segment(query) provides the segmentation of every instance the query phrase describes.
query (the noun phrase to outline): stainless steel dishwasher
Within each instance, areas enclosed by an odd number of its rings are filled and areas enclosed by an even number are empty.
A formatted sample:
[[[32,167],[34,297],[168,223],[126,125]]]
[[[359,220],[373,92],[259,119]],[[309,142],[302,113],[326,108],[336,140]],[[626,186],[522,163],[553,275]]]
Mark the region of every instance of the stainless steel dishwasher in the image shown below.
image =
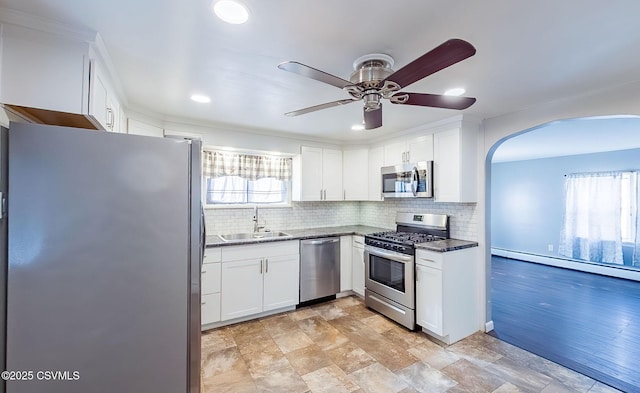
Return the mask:
[[[334,295],[340,292],[340,241],[339,237],[324,238],[304,240],[300,241],[300,302],[304,302],[325,297]]]

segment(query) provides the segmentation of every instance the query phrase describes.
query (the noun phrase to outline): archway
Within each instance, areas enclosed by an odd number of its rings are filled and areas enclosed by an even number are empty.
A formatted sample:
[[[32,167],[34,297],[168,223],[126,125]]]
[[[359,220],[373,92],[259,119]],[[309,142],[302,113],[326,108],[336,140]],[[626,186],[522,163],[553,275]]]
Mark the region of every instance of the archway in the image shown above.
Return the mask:
[[[498,329],[498,323],[493,314],[492,307],[495,307],[493,301],[491,289],[492,285],[491,276],[492,269],[491,256],[491,247],[494,247],[496,242],[500,242],[503,247],[508,243],[504,238],[503,234],[496,233],[496,226],[500,225],[500,220],[496,220],[498,216],[509,216],[510,219],[515,219],[514,215],[517,209],[521,209],[521,213],[529,214],[530,222],[525,222],[522,228],[510,227],[505,231],[517,242],[523,239],[517,238],[523,234],[514,229],[526,229],[531,236],[536,226],[540,226],[540,219],[543,218],[545,211],[552,209],[548,206],[543,204],[537,203],[539,196],[530,190],[538,191],[535,187],[543,188],[539,182],[530,186],[535,188],[528,190],[531,198],[528,202],[536,206],[528,206],[525,204],[512,201],[512,205],[506,212],[500,210],[505,206],[497,206],[496,201],[500,199],[500,203],[504,203],[510,198],[502,198],[505,188],[505,183],[503,180],[500,189],[495,187],[497,178],[507,173],[516,176],[524,177],[527,170],[531,171],[534,170],[543,177],[548,176],[550,172],[543,171],[545,165],[552,166],[563,160],[558,159],[558,151],[554,152],[551,156],[543,157],[538,154],[538,157],[524,157],[519,160],[503,161],[504,162],[519,162],[519,165],[503,165],[506,167],[501,169],[496,169],[496,164],[494,158],[500,156],[500,149],[508,145],[511,141],[515,141],[519,138],[523,139],[527,139],[527,148],[535,150],[531,136],[538,134],[549,136],[549,131],[565,131],[572,127],[585,129],[591,126],[591,123],[598,123],[603,128],[605,124],[607,132],[604,139],[596,140],[591,140],[591,142],[597,142],[595,147],[590,151],[575,151],[577,143],[573,143],[569,150],[568,156],[572,156],[574,159],[564,159],[564,161],[573,161],[574,166],[555,168],[560,172],[554,173],[554,177],[561,176],[553,180],[556,188],[559,184],[563,184],[562,173],[569,171],[581,171],[592,172],[602,170],[612,171],[616,170],[633,169],[640,169],[640,118],[627,116],[607,116],[605,117],[581,118],[548,122],[507,136],[497,141],[489,150],[487,155],[485,164],[486,184],[486,196],[485,204],[486,214],[485,219],[488,224],[487,239],[487,271],[487,296],[488,302],[487,317],[487,321],[495,322],[495,328]],[[579,368],[580,365],[563,363],[563,365],[589,375],[608,384],[614,385],[625,390],[629,389],[629,386],[636,386],[635,384],[629,385],[624,383],[634,383],[634,379],[630,381],[622,379],[620,383],[616,385],[616,381],[606,379],[606,375],[600,375],[597,371],[589,374],[585,368]],[[621,138],[622,144],[615,144],[615,129],[620,126],[620,123],[627,123],[634,127],[636,131],[633,135],[633,141],[628,138]],[[526,255],[532,256],[530,260],[534,262],[541,262],[540,257],[544,257],[548,260],[553,259],[554,255],[540,255],[545,253],[540,250],[525,249],[516,251],[524,251],[516,254],[505,254],[509,256],[517,255],[519,257]],[[607,165],[589,165],[576,168],[575,164],[587,160],[592,159],[599,155],[602,164],[603,162]],[[630,164],[627,162],[620,162],[617,168],[612,161],[611,157],[617,157],[612,159],[614,160],[624,156],[633,156],[638,158]],[[555,190],[559,192],[547,197],[549,198],[562,199],[562,190]],[[516,193],[514,200],[527,194],[527,190],[523,189]],[[567,265],[567,261],[560,258],[554,258],[561,261],[560,266],[567,268],[576,268]],[[546,140],[549,148],[558,148],[557,144],[550,140]],[[589,326],[594,322],[588,320],[583,322],[585,326]],[[639,272],[631,272],[631,276],[640,277]],[[625,155],[623,149],[635,149],[635,151],[630,151]],[[522,248],[526,242],[521,242],[515,248],[519,247]],[[536,354],[549,358],[548,354],[541,353]],[[550,244],[547,239],[542,246],[547,246]],[[530,351],[536,353],[535,349],[529,348],[524,348]],[[557,243],[552,243],[554,249],[557,249]],[[551,360],[561,363],[557,357]],[[602,270],[593,272],[603,274]],[[561,201],[553,201],[560,204],[564,203]],[[623,357],[613,354],[622,360]],[[586,142],[589,138],[584,135]],[[512,249],[515,242],[511,242]],[[540,305],[541,308],[549,305]],[[602,135],[602,128],[599,133]],[[551,195],[547,190],[547,195]],[[527,318],[524,314],[522,318]],[[534,153],[541,153],[537,151]]]

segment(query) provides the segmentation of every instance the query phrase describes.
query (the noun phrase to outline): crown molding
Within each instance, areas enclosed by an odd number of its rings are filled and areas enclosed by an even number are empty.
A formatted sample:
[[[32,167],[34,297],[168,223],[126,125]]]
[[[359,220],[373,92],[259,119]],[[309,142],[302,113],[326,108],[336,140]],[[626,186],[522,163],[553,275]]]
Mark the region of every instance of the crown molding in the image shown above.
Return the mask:
[[[83,42],[95,42],[97,34],[97,32],[91,30],[75,28],[65,24],[41,17],[8,8],[0,7],[0,23],[14,25],[28,28],[46,33],[64,37],[70,39]]]

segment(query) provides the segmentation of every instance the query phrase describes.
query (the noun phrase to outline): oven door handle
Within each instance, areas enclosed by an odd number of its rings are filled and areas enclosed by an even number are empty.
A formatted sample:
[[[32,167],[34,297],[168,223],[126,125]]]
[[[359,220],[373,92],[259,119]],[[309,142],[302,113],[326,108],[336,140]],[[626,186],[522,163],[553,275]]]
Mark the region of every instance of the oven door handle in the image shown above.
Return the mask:
[[[406,255],[390,251],[386,251],[376,248],[369,246],[365,246],[365,250],[371,255],[373,255],[389,259],[395,261],[403,263],[409,263],[413,262],[414,258],[413,256]]]

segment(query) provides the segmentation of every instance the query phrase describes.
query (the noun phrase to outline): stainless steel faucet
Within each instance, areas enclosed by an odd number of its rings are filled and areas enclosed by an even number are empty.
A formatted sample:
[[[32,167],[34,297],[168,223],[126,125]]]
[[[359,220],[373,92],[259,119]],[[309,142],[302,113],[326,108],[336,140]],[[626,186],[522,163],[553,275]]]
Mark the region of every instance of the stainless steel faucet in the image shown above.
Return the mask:
[[[260,226],[259,223],[258,207],[257,204],[254,208],[254,215],[252,221],[254,221],[254,228],[253,232],[255,233],[260,231],[260,229],[264,229],[266,227],[264,226]]]

